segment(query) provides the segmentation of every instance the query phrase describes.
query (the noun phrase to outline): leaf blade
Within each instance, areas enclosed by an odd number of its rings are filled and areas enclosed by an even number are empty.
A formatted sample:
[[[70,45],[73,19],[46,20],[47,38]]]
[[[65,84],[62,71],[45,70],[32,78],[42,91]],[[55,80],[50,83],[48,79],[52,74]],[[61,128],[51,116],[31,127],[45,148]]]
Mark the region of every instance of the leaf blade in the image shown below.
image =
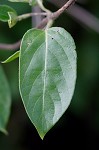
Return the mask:
[[[11,7],[7,5],[0,5],[0,21],[7,22],[9,19],[8,12],[12,12],[16,14],[16,11]]]
[[[0,131],[6,134],[7,134],[6,128],[5,130],[9,117],[10,113],[11,101],[11,97],[8,83],[2,68],[0,65]]]
[[[8,63],[14,60],[19,57],[19,53],[21,52],[18,51],[16,52],[4,61],[1,62],[4,63]]]
[[[45,135],[53,126],[60,118],[65,111],[68,107],[70,103],[74,91],[76,76],[76,58],[75,45],[73,40],[69,33],[67,33],[64,29],[60,28],[55,28],[55,27],[49,29],[45,31],[34,29],[28,31],[24,36],[21,44],[20,59],[19,58],[20,66],[19,70],[20,74],[20,85],[19,83],[21,96],[22,97],[24,105],[30,119],[36,128],[41,138],[43,139]]]
[[[8,22],[9,28],[11,28],[16,25],[16,24],[18,20],[17,14],[13,12],[8,12],[9,19]]]

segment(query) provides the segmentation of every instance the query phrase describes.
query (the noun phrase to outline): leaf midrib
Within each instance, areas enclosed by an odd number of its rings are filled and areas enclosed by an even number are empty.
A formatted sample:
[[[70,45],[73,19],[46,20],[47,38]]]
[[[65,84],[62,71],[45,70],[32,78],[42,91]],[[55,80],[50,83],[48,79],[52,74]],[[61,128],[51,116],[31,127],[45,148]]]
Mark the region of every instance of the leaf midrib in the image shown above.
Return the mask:
[[[47,30],[45,30],[45,46],[46,44],[45,49],[45,59],[44,72],[44,81],[43,94],[43,98],[42,109],[42,113],[44,111],[44,107],[45,95],[46,86],[46,82],[47,68],[47,59],[48,55],[47,57],[48,53],[48,43]]]

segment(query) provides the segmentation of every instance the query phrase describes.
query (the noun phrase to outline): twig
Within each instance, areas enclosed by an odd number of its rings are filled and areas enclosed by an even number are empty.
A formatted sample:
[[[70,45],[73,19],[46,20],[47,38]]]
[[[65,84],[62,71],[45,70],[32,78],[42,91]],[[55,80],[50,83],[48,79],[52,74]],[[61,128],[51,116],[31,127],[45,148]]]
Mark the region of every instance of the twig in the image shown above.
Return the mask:
[[[43,15],[44,16],[47,16],[47,13],[46,12],[42,12],[41,8],[38,6],[34,6],[36,7],[32,7],[32,14],[36,14],[32,16],[32,27],[34,27],[38,25],[38,23],[39,25],[42,20]],[[41,15],[35,15],[37,14],[43,14]]]
[[[39,25],[37,26],[36,27],[36,28],[41,29],[43,29],[46,25],[48,23],[49,19],[54,20],[58,17],[68,8],[77,0],[70,0],[63,5],[65,6],[63,6],[57,11],[53,13],[50,13],[50,15],[43,19]],[[20,46],[20,41],[17,42],[13,44],[0,44],[0,49],[5,50],[15,50],[19,48]]]
[[[85,27],[89,28],[98,33],[99,33],[99,19],[91,13],[86,10],[80,6],[76,4],[74,5],[72,6],[74,7],[69,7],[69,9],[64,11],[66,12],[64,13],[67,13],[69,15],[80,24],[81,24],[81,26],[85,28]],[[64,4],[65,0],[57,1],[59,0],[49,0],[49,2],[50,2],[56,6],[60,8]]]
[[[44,28],[49,20],[49,19],[54,20],[58,17],[67,9],[77,0],[69,0],[66,4],[62,6],[59,10],[55,12],[50,14],[48,17],[44,18],[40,24],[41,25],[39,25],[36,27],[40,29]]]
[[[11,51],[18,49],[20,46],[21,40],[19,40],[19,41],[13,44],[8,44],[0,43],[0,49],[5,50],[13,50]]]
[[[39,13],[29,13],[18,16],[18,21],[20,21],[27,18],[34,16],[47,16],[47,13],[43,12]]]

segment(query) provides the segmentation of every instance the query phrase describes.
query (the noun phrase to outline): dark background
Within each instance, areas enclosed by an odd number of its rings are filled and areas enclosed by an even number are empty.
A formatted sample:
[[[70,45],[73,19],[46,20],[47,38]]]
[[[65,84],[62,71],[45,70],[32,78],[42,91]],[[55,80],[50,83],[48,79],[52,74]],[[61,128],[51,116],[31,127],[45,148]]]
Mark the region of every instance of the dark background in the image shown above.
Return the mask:
[[[53,26],[60,26],[64,28],[69,32],[70,32],[74,39],[76,44],[76,49],[78,58],[77,59],[77,78],[75,91],[71,103],[69,107],[65,113],[61,118],[57,124],[47,133],[43,141],[40,138],[36,130],[28,118],[23,105],[19,94],[18,83],[18,59],[13,62],[6,64],[2,64],[3,67],[9,82],[12,96],[12,100],[11,113],[7,128],[10,135],[6,136],[0,132],[0,150],[29,150],[38,149],[36,150],[57,148],[66,149],[83,149],[99,150],[99,32],[94,31],[78,21],[74,19],[69,14],[64,13],[56,20]],[[31,19],[27,19],[16,24],[16,26],[9,30],[7,23],[0,22],[0,42],[8,43],[12,43],[17,41],[17,40],[21,39],[25,32],[32,26]],[[99,0],[92,1],[94,0],[80,0],[78,5],[84,8],[95,16],[99,18]],[[28,4],[15,3],[11,3],[6,0],[0,0],[0,4],[7,4],[11,6],[17,10],[18,14],[26,13],[31,11],[31,7],[28,6]],[[0,61],[4,60],[14,52],[8,51],[0,50]],[[45,5],[53,11],[59,9],[54,5],[49,2],[45,2]]]

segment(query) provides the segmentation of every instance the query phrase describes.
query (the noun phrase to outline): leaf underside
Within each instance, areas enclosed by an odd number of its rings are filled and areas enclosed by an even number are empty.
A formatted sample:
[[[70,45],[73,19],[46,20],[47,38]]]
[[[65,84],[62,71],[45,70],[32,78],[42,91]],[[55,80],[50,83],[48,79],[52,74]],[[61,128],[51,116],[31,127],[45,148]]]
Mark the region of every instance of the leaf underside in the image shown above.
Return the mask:
[[[11,28],[16,25],[17,21],[18,21],[17,18],[17,14],[13,12],[8,12],[9,18],[8,22],[9,28]]]
[[[73,39],[69,33],[62,28],[57,27],[53,27],[45,31],[36,29],[30,29],[24,36],[22,40],[20,51],[19,64],[19,76],[20,82],[19,84],[21,96],[27,113],[30,119],[36,128],[41,138],[43,139],[45,135],[55,124],[60,118],[66,110],[68,107],[72,98],[74,90],[76,77],[76,59],[75,44]]]
[[[0,65],[0,131],[3,131],[1,132],[7,133],[5,127],[6,129],[6,125],[9,118],[10,111],[11,101],[11,97],[8,83],[2,68]]]
[[[4,61],[1,62],[4,63],[8,63],[14,60],[19,57],[19,53],[21,52],[18,51],[16,52]]]

